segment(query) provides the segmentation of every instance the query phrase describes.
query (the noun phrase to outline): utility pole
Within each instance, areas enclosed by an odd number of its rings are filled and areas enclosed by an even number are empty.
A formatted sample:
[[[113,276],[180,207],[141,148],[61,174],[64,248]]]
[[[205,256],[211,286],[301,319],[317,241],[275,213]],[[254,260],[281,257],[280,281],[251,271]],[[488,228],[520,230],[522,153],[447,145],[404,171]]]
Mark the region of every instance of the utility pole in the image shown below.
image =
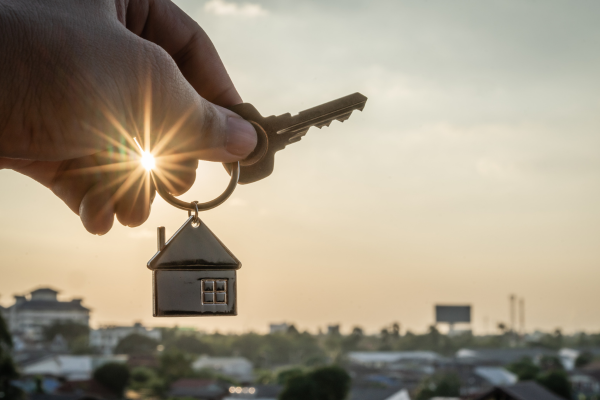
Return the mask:
[[[521,298],[519,302],[519,308],[520,330],[520,334],[523,339],[525,335],[525,302],[524,298]]]
[[[514,294],[511,294],[509,298],[510,306],[510,336],[511,346],[515,346],[515,342],[516,334],[515,336],[516,327],[516,323],[515,319],[516,315],[516,298]]]

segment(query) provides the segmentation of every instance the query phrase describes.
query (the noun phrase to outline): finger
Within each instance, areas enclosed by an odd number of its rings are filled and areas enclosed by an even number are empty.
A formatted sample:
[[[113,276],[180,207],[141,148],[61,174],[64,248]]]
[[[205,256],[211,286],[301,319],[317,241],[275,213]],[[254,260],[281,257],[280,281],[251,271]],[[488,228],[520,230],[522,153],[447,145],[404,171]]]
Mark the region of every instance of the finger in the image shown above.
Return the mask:
[[[149,109],[152,122],[150,146],[155,155],[173,157],[178,156],[182,159],[200,159],[210,161],[230,162],[241,160],[251,153],[257,142],[257,135],[252,125],[231,111],[211,103],[201,97],[185,79],[171,57],[161,48],[149,42],[143,41],[146,56],[142,58],[143,66],[149,73],[148,86],[142,92],[138,85],[129,85],[132,103],[140,105],[144,104],[145,109]],[[141,120],[136,126],[144,126]]]
[[[74,213],[78,214],[82,200],[87,192],[94,186],[103,179],[104,175],[98,166],[94,156],[90,156],[72,160],[68,160],[62,163],[49,187],[55,195],[62,199],[65,203]]]
[[[169,0],[131,0],[128,6],[125,24],[130,31],[160,46],[174,59],[183,75],[192,86],[201,96],[209,101],[222,106],[228,106],[238,104],[242,102],[241,98],[234,86],[213,44],[206,34],[194,20]]]
[[[151,205],[155,196],[154,188],[149,174],[145,174],[134,180],[129,179],[125,182],[123,188],[125,189],[124,193],[119,195],[117,201],[115,208],[116,217],[121,224],[125,226],[134,227],[141,225],[147,220],[150,214]],[[135,176],[131,175],[132,179]]]
[[[80,204],[79,215],[84,226],[91,234],[104,235],[112,228],[114,221],[114,206],[112,196],[112,191],[103,181],[95,185],[86,192]]]
[[[179,160],[179,157],[173,157],[173,161],[169,161],[171,157],[163,157],[157,160],[157,167],[155,171],[155,175],[161,182],[165,184],[169,192],[176,196],[183,194],[189,190],[195,181],[196,176],[196,172],[198,165],[198,161],[194,159]]]
[[[18,159],[4,158],[0,158],[0,169],[10,169],[27,176],[37,181],[45,186],[50,187],[56,173],[60,167],[61,162],[42,162],[31,160]]]

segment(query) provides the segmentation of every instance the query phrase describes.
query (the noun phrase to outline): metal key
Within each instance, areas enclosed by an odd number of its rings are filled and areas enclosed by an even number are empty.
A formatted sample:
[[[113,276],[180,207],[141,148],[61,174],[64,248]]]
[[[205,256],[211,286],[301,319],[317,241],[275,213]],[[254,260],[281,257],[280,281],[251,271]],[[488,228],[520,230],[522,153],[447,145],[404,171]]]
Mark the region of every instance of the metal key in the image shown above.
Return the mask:
[[[359,93],[355,93],[303,111],[293,116],[288,113],[276,116],[263,117],[253,105],[245,102],[228,108],[250,122],[254,127],[258,136],[258,141],[255,150],[245,159],[240,162],[241,169],[239,183],[244,184],[251,183],[262,179],[270,175],[274,168],[274,158],[276,152],[282,150],[289,144],[297,142],[306,134],[310,127],[315,126],[319,128],[330,125],[333,120],[344,121],[350,117],[353,110],[364,110],[367,98]]]

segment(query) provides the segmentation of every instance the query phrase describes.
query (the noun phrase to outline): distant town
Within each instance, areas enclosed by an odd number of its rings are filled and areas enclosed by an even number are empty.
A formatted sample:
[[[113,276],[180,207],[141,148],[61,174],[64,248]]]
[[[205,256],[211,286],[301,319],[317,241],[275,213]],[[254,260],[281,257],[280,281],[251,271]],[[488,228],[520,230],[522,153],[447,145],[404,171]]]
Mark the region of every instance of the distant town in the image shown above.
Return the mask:
[[[113,399],[256,399],[401,400],[460,399],[483,400],[555,400],[559,399],[600,400],[600,333],[565,335],[558,329],[552,332],[525,332],[523,321],[523,301],[510,297],[511,322],[498,325],[496,334],[476,336],[469,329],[455,330],[455,324],[469,325],[472,308],[468,305],[436,305],[435,310],[436,319],[425,334],[417,334],[402,329],[401,323],[392,321],[376,334],[366,334],[358,324],[349,334],[342,334],[339,325],[332,325],[317,334],[299,331],[292,322],[272,323],[268,334],[210,334],[187,328],[148,328],[139,323],[123,326],[103,326],[97,329],[90,329],[90,312],[83,299],[59,300],[57,290],[43,286],[26,295],[14,296],[14,304],[0,310],[3,321],[0,325],[0,399],[75,400],[83,397]]]

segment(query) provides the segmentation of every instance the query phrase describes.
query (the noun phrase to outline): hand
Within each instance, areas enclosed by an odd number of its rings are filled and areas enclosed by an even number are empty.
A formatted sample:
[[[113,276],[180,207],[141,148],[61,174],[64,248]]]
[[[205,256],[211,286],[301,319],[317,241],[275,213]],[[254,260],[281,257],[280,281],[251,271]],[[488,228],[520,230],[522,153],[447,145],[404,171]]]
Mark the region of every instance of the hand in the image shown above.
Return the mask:
[[[195,22],[169,0],[52,0],[0,0],[0,130],[0,168],[10,168],[26,175],[48,187],[78,215],[89,232],[102,235],[112,228],[115,214],[122,225],[138,226],[148,218],[155,193],[151,180],[141,165],[135,138],[157,157],[157,173],[173,194],[178,195],[188,190],[194,182],[197,160],[229,162],[243,159],[254,149],[257,140],[255,131],[249,123],[222,107],[242,102],[209,38]]]

